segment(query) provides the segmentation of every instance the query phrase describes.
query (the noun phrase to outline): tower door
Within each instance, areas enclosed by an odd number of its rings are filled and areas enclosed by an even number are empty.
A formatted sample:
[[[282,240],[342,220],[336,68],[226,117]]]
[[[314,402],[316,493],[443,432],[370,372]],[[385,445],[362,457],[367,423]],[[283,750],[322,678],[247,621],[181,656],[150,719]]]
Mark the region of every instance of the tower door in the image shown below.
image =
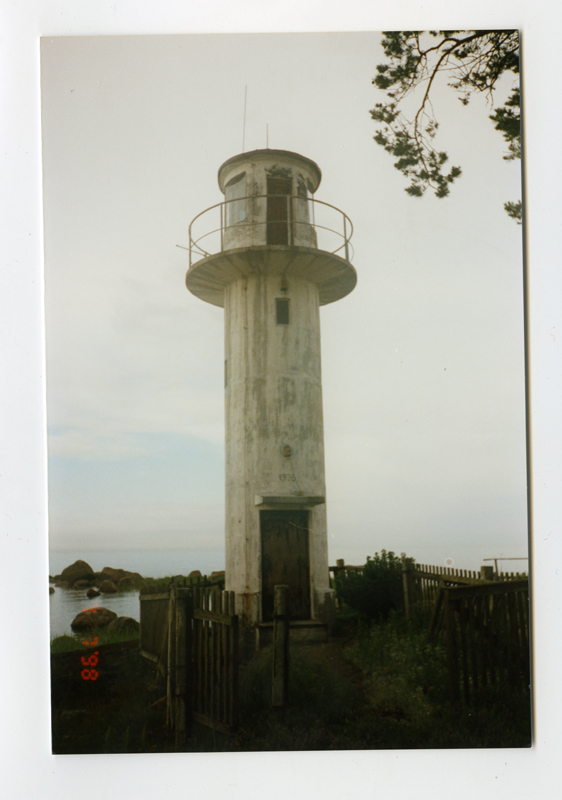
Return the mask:
[[[292,180],[283,178],[273,178],[267,177],[267,245],[285,245],[289,244],[289,234],[288,225],[290,217],[290,210],[292,186]]]
[[[297,510],[260,510],[262,585],[262,621],[269,621],[273,620],[274,604],[274,586],[286,584],[289,588],[289,611],[291,619],[311,619],[310,584],[309,536],[308,523],[309,512]]]

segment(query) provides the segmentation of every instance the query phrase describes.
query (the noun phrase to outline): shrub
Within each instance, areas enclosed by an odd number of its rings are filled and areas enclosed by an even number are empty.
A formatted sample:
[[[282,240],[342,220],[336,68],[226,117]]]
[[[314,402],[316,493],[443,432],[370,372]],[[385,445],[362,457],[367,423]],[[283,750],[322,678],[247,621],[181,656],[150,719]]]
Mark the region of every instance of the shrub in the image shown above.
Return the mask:
[[[336,591],[339,598],[366,619],[386,619],[391,610],[401,610],[404,604],[402,582],[402,569],[401,558],[396,556],[392,551],[383,550],[368,558],[362,573],[350,571],[336,576]]]

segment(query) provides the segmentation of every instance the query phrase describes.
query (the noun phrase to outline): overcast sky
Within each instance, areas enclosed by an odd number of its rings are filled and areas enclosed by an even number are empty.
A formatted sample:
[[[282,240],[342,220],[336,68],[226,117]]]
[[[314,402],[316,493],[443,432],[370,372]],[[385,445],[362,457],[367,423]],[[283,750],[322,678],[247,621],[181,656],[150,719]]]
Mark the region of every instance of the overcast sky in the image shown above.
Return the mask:
[[[443,81],[433,99],[440,127],[438,144],[464,172],[446,200],[410,198],[389,156],[372,139],[376,129],[368,110],[384,97],[370,83],[384,56],[377,33],[44,38],[41,42],[49,453],[49,509],[52,549],[91,550],[165,548],[223,551],[224,528],[223,311],[190,295],[183,284],[188,261],[188,224],[196,214],[222,199],[216,178],[219,165],[242,150],[245,86],[247,90],[245,150],[269,147],[296,151],[318,162],[324,177],[315,198],[337,205],[351,217],[358,284],[352,295],[321,310],[329,555],[356,564],[382,548],[406,553],[423,562],[477,569],[486,557],[527,554],[522,245],[520,227],[504,213],[503,202],[520,198],[520,163],[504,161],[505,143],[488,118],[492,109],[481,96],[465,108]],[[497,96],[500,103],[513,86],[510,78]]]
[[[560,102],[556,102],[559,79],[559,56],[553,31],[561,30],[562,6],[546,2],[472,0],[469,9],[466,4],[427,0],[422,4],[408,0],[392,4],[361,0],[285,0],[284,4],[238,0],[207,0],[206,4],[171,0],[125,0],[90,3],[86,0],[21,0],[1,6],[2,30],[0,85],[3,111],[0,135],[3,178],[0,189],[3,206],[0,222],[3,226],[0,357],[2,373],[0,396],[4,440],[0,453],[3,586],[5,598],[11,598],[2,617],[2,640],[9,643],[12,656],[3,660],[2,705],[5,715],[1,743],[4,760],[3,785],[9,794],[31,800],[48,792],[62,798],[73,797],[84,776],[103,774],[116,790],[134,791],[140,797],[149,797],[162,790],[163,775],[168,792],[185,792],[186,784],[197,790],[248,800],[262,794],[265,781],[272,798],[286,797],[288,789],[294,797],[316,796],[320,788],[323,798],[340,798],[352,791],[370,796],[374,790],[395,792],[425,798],[434,793],[436,775],[455,786],[456,795],[464,800],[479,796],[490,798],[500,795],[521,798],[539,793],[548,800],[557,796],[559,782],[560,697],[559,689],[561,588],[560,576],[561,540],[559,533],[562,507],[560,464],[562,373],[560,369],[561,321],[560,221],[562,217],[558,177],[562,172]],[[524,39],[524,74],[527,220],[526,225],[529,273],[529,342],[531,354],[533,477],[533,603],[535,739],[533,748],[518,750],[411,751],[334,753],[272,753],[220,755],[190,754],[183,756],[160,754],[140,759],[129,756],[77,756],[67,760],[49,756],[50,707],[49,702],[47,571],[44,424],[43,273],[41,189],[41,152],[39,78],[39,36],[101,33],[116,34],[199,31],[328,30],[426,29],[430,27],[458,27],[459,19],[486,28],[503,27],[507,24],[522,27]],[[360,84],[366,97],[356,115],[355,139],[334,143],[334,133],[344,120],[340,106],[352,101],[350,88],[338,105],[329,97],[327,117],[306,118],[306,124],[291,127],[291,140],[276,140],[273,127],[273,115],[268,105],[271,147],[293,147],[319,162],[325,177],[317,196],[344,208],[356,223],[356,263],[360,282],[354,293],[336,305],[322,309],[323,337],[323,366],[326,413],[336,417],[335,430],[326,427],[326,448],[335,446],[335,436],[340,433],[341,413],[329,410],[328,381],[350,388],[344,402],[351,407],[350,394],[365,385],[365,374],[355,375],[353,382],[346,385],[341,375],[354,369],[367,344],[374,350],[383,317],[392,322],[392,336],[420,336],[417,318],[412,328],[405,324],[404,293],[393,317],[386,306],[391,296],[390,290],[382,294],[384,280],[391,287],[390,278],[400,268],[404,281],[417,277],[419,268],[445,252],[445,262],[462,263],[467,249],[482,242],[483,257],[490,258],[489,243],[494,234],[498,243],[502,229],[514,237],[513,227],[503,229],[503,215],[492,221],[488,201],[498,184],[501,204],[513,188],[499,185],[506,166],[496,154],[475,181],[469,180],[469,167],[475,170],[489,148],[502,149],[501,139],[484,117],[479,137],[471,136],[465,108],[455,137],[462,135],[471,151],[455,157],[449,135],[446,139],[452,163],[460,163],[466,172],[450,199],[439,204],[426,197],[422,204],[409,201],[390,162],[371,140],[372,126],[365,112],[375,102],[370,81],[378,58],[368,55]],[[152,185],[156,192],[150,215],[151,223],[160,219],[156,209],[166,201],[166,220],[175,213],[183,215],[172,231],[159,231],[163,242],[151,256],[150,268],[166,280],[166,265],[175,264],[180,226],[184,244],[190,216],[205,207],[203,192],[211,193],[214,202],[222,198],[215,183],[218,164],[241,149],[241,116],[244,76],[236,87],[236,121],[221,115],[219,147],[212,153],[202,182],[192,191],[183,159],[187,158],[189,137],[213,112],[213,97],[229,79],[235,67],[232,63],[223,66],[220,78],[206,94],[203,106],[194,108],[178,104],[162,125],[182,143],[177,152],[168,154],[169,140],[158,150],[151,148],[137,173],[146,175],[156,157],[170,159],[171,164]],[[183,285],[184,261],[170,268],[168,280],[174,284],[174,301],[181,305],[183,324],[188,325],[197,304],[213,318],[221,361],[221,320],[212,316],[214,309],[189,296]],[[80,223],[81,239],[74,266],[83,265],[95,245],[104,241],[99,218]],[[119,270],[135,256],[137,266],[146,263],[147,255],[140,250],[133,254],[133,247],[149,234],[139,221],[126,236],[125,257],[119,262],[114,251],[109,251]],[[334,470],[342,467],[328,459],[330,531],[334,532],[337,487]],[[347,150],[348,155],[363,153],[363,162],[343,179],[337,171]],[[106,250],[90,273],[89,291],[84,283],[81,292],[95,302],[94,275],[99,275],[108,254]],[[64,360],[61,337],[52,330],[49,361]],[[69,514],[59,494],[59,513],[52,501],[53,520],[60,533]],[[96,121],[97,114],[85,116],[82,130],[73,127],[73,146]],[[194,385],[193,369],[182,393],[186,399],[177,418],[184,424],[188,414],[188,387]],[[357,305],[370,290],[370,307],[367,323],[357,317]],[[47,242],[53,255],[62,248],[64,232],[57,235],[52,227]],[[119,209],[121,221],[141,196],[139,189],[127,193],[127,204]],[[264,123],[261,119],[253,141],[248,130],[248,147],[264,146]],[[67,203],[66,212],[71,220],[78,196],[83,204],[87,196],[78,188]],[[53,371],[48,390],[60,408],[63,390],[54,391],[58,380]],[[385,372],[386,383],[379,383],[385,390],[400,378],[397,361],[394,373]],[[353,350],[348,341],[366,324],[361,347]],[[360,477],[351,499],[358,508],[365,489]],[[95,503],[98,510],[108,501],[109,486],[103,485]],[[217,345],[197,335],[199,354],[206,343],[215,359]],[[183,366],[195,344],[195,339],[187,340],[181,350]],[[47,261],[46,279],[55,287],[55,261]],[[377,359],[393,350],[385,327],[387,350],[377,341]],[[108,433],[111,415],[120,410],[106,403],[104,411]],[[452,247],[440,242],[445,230],[455,233]],[[366,197],[352,191],[362,185],[370,170]],[[393,261],[385,261],[381,249],[391,242]],[[411,241],[418,227],[432,236]],[[346,526],[345,543],[351,542],[358,533]],[[211,125],[205,129],[204,147],[215,134]],[[279,87],[276,80],[268,88],[269,103]],[[297,131],[310,136],[311,143],[296,141]],[[197,63],[193,77],[202,80],[206,77]],[[468,265],[466,276],[480,264],[476,257]],[[78,326],[67,325],[71,337],[79,337]],[[334,556],[348,557],[342,546],[332,550]],[[153,101],[163,103],[166,94],[154,92]],[[518,244],[512,239],[517,252],[510,264],[517,271]],[[192,174],[198,171],[199,162],[194,158],[189,166]],[[404,494],[399,513],[411,506]],[[66,224],[66,235],[76,236],[76,228]],[[485,147],[478,146],[489,134],[494,141]],[[117,142],[125,118],[113,133]],[[375,281],[380,294],[376,297],[369,283]],[[380,493],[376,499],[379,509],[386,499]],[[147,115],[152,127],[158,126],[157,118]],[[326,59],[326,71],[335,56],[332,52]],[[94,146],[85,155],[93,164]],[[49,324],[54,313],[62,319],[63,307],[58,312],[50,311]],[[112,352],[124,354],[123,333],[120,347]],[[374,414],[374,404],[366,400],[366,409]],[[335,316],[340,310],[344,318],[338,326]],[[421,364],[419,351],[409,360]],[[115,98],[115,104],[126,102],[124,94]],[[252,80],[256,81],[264,67],[263,62]],[[364,240],[363,253],[359,253],[359,236]],[[349,446],[356,456],[362,445]],[[287,50],[286,61],[293,59],[293,49]],[[71,303],[78,303],[80,295],[76,290]],[[82,354],[94,365],[91,352]],[[378,488],[374,481],[369,487],[371,494]],[[92,373],[85,376],[94,389]],[[86,440],[84,428],[76,438]],[[216,419],[218,428],[222,412],[219,408]],[[68,180],[62,164],[60,177]],[[355,47],[347,60],[354,62]],[[411,298],[419,286],[411,285]],[[67,480],[59,468],[59,481]],[[59,136],[67,135],[61,123]],[[330,152],[319,151],[330,143]],[[446,218],[435,217],[435,208]],[[130,142],[122,150],[128,156]],[[223,389],[217,388],[217,403]],[[61,375],[72,371],[59,368]],[[205,320],[208,336],[211,325]],[[60,98],[69,97],[61,89]],[[168,203],[175,191],[174,204]],[[63,260],[57,256],[60,271]],[[428,217],[416,221],[418,214]],[[167,348],[174,347],[168,337]],[[116,178],[110,188],[115,192]],[[156,306],[162,304],[155,294]],[[189,506],[188,496],[181,500]],[[396,218],[402,225],[397,231]],[[220,448],[220,434],[215,445]],[[347,63],[341,68],[346,75]],[[55,412],[51,401],[50,415]],[[69,501],[73,492],[66,491]],[[359,81],[353,91],[359,92]],[[96,139],[102,144],[102,133]],[[51,217],[56,213],[52,203]],[[103,464],[97,473],[103,475]],[[98,295],[106,291],[98,287]],[[315,96],[310,92],[308,102]]]

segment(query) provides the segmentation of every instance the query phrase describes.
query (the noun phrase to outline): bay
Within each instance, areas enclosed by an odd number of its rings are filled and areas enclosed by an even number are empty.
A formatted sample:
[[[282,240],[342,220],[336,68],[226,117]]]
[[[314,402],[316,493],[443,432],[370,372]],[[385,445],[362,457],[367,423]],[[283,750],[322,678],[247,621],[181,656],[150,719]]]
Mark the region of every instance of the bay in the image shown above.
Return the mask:
[[[72,635],[71,622],[82,610],[98,607],[103,607],[115,612],[119,616],[128,616],[140,622],[140,604],[138,591],[125,592],[103,595],[91,599],[86,596],[86,589],[79,590],[55,588],[55,593],[49,596],[50,608],[50,639],[63,635]]]
[[[199,570],[203,575],[224,569],[224,551],[220,550],[190,551],[174,550],[82,551],[53,551],[49,555],[49,573],[54,576],[61,573],[63,569],[78,560],[86,561],[94,572],[100,572],[105,567],[120,568],[133,572],[137,572],[146,577],[163,578],[180,574],[187,575],[193,570]],[[139,591],[120,592],[116,594],[107,594],[91,599],[87,598],[85,590],[63,589],[56,587],[54,594],[49,595],[50,611],[50,639],[63,635],[71,635],[72,631],[70,625],[75,616],[83,610],[101,606],[115,612],[119,616],[129,616],[139,621],[140,617]]]

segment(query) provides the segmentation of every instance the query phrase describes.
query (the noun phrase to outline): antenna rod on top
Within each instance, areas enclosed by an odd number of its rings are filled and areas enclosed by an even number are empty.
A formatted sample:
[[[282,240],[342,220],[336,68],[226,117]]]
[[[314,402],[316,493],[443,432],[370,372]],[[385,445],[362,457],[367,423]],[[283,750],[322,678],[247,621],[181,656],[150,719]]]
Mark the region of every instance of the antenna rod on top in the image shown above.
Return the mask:
[[[268,140],[268,124],[266,124],[266,149],[269,149]]]
[[[246,116],[247,94],[247,84],[245,87],[244,114],[243,125],[243,143],[242,152],[245,152],[245,134]]]

